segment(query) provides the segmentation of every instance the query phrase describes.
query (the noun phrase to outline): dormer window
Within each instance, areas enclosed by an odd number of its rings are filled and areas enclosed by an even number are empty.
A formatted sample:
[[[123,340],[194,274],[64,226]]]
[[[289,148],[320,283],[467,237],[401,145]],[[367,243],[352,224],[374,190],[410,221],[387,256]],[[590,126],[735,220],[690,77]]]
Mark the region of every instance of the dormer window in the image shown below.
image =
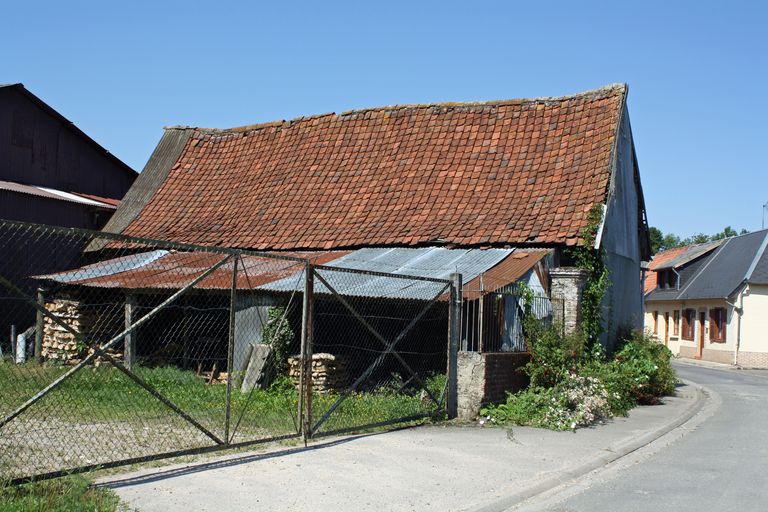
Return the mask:
[[[660,289],[676,289],[678,285],[678,274],[672,269],[667,269],[663,270],[657,271],[657,287]]]

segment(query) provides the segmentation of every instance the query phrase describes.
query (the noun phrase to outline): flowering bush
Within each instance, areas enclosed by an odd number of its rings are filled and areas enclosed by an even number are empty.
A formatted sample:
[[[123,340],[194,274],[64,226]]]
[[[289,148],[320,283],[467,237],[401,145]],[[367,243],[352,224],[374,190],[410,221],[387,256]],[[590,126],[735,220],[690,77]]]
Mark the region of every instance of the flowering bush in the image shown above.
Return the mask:
[[[506,403],[486,407],[481,412],[485,419],[497,424],[510,423],[561,430],[574,430],[578,427],[587,426],[611,416],[611,412],[608,400],[608,393],[603,384],[596,378],[570,374],[553,388],[531,388],[516,394],[509,395]]]
[[[617,415],[622,415],[638,404],[657,404],[661,396],[673,394],[676,378],[670,361],[672,353],[656,340],[640,333],[629,336],[612,359],[592,354],[586,356],[578,353],[578,335],[558,338],[556,329],[535,332],[538,336],[532,343],[533,360],[526,369],[531,378],[530,388],[515,394],[509,394],[505,403],[487,406],[480,411],[483,418],[493,424],[517,424],[561,430],[574,430]]]

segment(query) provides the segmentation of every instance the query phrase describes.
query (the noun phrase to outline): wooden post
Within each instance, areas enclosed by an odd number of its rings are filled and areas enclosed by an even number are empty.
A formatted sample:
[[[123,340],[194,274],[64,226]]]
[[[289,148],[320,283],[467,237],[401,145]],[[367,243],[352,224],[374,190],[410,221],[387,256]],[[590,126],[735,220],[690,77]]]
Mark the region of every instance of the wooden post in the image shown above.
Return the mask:
[[[460,334],[460,323],[462,303],[462,275],[454,272],[450,277],[452,282],[450,292],[449,317],[449,335],[447,379],[446,413],[449,419],[457,417],[458,411],[458,399],[457,395],[458,387],[457,369],[458,365],[458,351]]]
[[[43,340],[44,318],[42,311],[38,310],[36,315],[35,334],[34,356],[38,364],[42,364],[43,360],[42,350]],[[43,308],[45,307],[45,290],[42,288],[38,288],[37,293],[37,304]]]
[[[136,343],[137,331],[131,331],[124,337],[124,365],[128,370],[132,370],[136,357]],[[133,317],[136,306],[136,295],[129,293],[125,295],[124,314],[124,325],[126,330],[130,328],[133,323]]]
[[[299,419],[302,437],[305,445],[312,436],[311,428],[312,422],[312,357],[313,315],[314,268],[308,261],[305,266],[305,282],[303,298],[301,344],[301,364],[299,385],[300,389],[299,410]]]

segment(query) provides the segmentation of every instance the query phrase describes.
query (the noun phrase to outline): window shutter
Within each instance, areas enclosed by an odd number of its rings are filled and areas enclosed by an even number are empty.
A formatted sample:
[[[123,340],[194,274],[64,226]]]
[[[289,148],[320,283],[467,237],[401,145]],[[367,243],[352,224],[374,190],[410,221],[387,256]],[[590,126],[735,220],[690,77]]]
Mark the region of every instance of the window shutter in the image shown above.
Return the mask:
[[[720,320],[719,331],[721,341],[726,341],[727,323],[727,308],[720,308]]]
[[[709,309],[709,321],[710,337],[710,341],[719,340],[717,317],[720,315],[718,309]]]

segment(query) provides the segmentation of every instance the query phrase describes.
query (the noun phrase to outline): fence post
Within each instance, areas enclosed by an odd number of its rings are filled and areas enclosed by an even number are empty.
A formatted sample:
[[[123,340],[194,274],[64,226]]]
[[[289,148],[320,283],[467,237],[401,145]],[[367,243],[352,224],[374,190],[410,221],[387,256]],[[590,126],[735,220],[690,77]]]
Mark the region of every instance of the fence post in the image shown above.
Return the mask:
[[[479,309],[478,332],[478,338],[477,353],[483,353],[485,348],[484,345],[484,321],[485,309],[484,304],[485,300],[484,279],[484,274],[480,272],[479,279],[480,290],[479,297]]]
[[[35,334],[34,356],[38,364],[42,364],[43,360],[42,351],[43,340],[44,318],[42,311],[38,310],[36,315]],[[37,293],[37,301],[39,306],[44,307],[45,305],[45,290],[42,288],[38,288]]]
[[[457,398],[458,384],[457,370],[458,364],[458,351],[460,334],[460,323],[462,303],[462,275],[457,273],[452,273],[450,277],[451,281],[449,313],[449,336],[448,359],[447,382],[446,412],[449,419],[455,418],[458,413],[458,396]]]
[[[136,355],[136,332],[131,332],[124,338],[124,364],[127,369],[132,370]],[[133,322],[133,315],[136,304],[136,298],[134,294],[128,293],[125,298],[124,313],[124,319],[125,329],[129,329]]]
[[[311,427],[312,423],[312,358],[314,279],[314,266],[307,261],[305,267],[305,278],[302,311],[301,356],[301,364],[299,385],[300,389],[299,410],[299,420],[301,427],[302,438],[306,447],[308,439],[312,437]]]
[[[231,400],[233,380],[233,366],[235,335],[236,313],[237,278],[239,255],[233,259],[233,266],[231,284],[229,316],[229,329],[227,359],[227,380],[225,412],[225,417],[224,440],[225,444],[230,444],[230,440],[229,436],[231,416]]]

